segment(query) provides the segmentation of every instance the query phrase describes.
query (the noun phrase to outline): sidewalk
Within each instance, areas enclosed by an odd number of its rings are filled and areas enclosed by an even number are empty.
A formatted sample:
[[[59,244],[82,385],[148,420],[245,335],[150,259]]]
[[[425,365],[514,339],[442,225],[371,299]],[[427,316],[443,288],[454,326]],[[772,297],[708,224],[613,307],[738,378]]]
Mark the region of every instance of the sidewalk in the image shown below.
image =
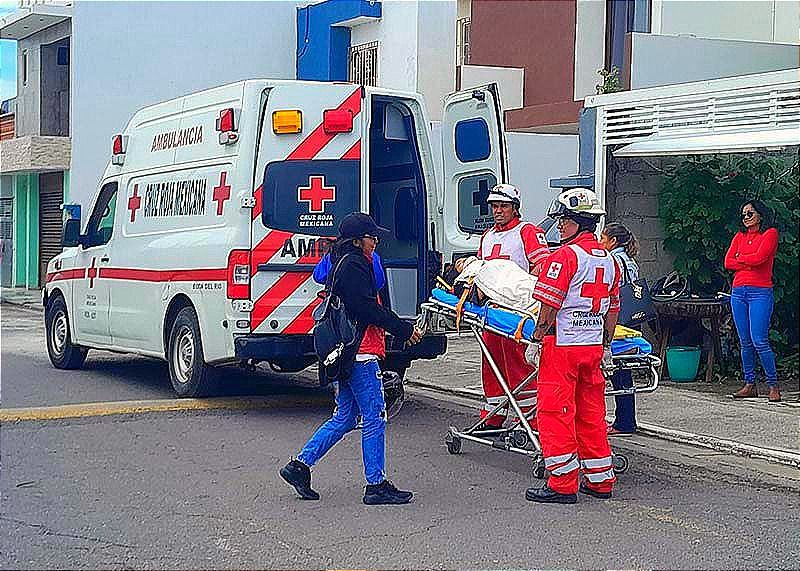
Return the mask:
[[[766,399],[736,401],[725,395],[699,392],[676,386],[671,381],[666,381],[653,393],[642,395],[637,399],[637,417],[640,433],[665,439],[744,456],[759,457],[800,468],[800,407],[796,392],[785,393],[785,400],[781,403],[768,403]],[[426,366],[421,363],[412,366],[407,375],[410,384],[480,400],[482,396],[480,381],[480,352],[474,340],[466,334],[449,338],[448,354]],[[608,399],[608,411],[613,414],[613,399]]]
[[[30,309],[42,311],[42,304],[41,289],[30,290],[23,288],[8,288],[4,287],[0,289],[0,303],[21,306]]]

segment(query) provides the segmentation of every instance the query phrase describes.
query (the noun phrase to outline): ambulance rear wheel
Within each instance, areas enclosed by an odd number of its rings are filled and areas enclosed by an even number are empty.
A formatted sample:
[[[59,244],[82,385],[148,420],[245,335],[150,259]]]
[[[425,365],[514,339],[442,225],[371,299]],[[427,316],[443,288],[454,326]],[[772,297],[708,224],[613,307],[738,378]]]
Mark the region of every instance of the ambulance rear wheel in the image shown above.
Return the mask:
[[[189,398],[207,396],[214,393],[216,386],[216,377],[214,368],[205,363],[199,324],[195,310],[191,307],[184,307],[177,315],[173,323],[168,340],[168,362],[171,383],[178,396]]]
[[[72,343],[70,330],[70,326],[65,299],[60,295],[55,295],[49,302],[45,313],[46,339],[48,355],[54,367],[69,370],[80,369],[84,364],[87,354],[87,349]]]

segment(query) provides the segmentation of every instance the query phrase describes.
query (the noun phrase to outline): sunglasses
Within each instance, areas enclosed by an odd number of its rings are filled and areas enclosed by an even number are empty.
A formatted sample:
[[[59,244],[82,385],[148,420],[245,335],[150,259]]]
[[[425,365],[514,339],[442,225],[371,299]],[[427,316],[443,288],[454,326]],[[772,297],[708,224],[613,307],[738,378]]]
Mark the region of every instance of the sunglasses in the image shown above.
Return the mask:
[[[368,238],[374,241],[376,245],[379,243],[379,238],[376,236],[366,234],[365,233],[364,238]]]
[[[756,212],[752,211],[742,212],[741,217],[743,219],[748,219],[756,215]]]

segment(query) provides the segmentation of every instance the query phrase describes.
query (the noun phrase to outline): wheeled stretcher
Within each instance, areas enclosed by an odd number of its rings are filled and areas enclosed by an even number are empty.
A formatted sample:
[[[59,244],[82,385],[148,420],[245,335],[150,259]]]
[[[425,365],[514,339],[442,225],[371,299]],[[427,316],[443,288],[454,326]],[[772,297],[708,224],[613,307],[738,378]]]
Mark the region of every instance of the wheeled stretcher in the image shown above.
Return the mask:
[[[537,315],[491,301],[484,305],[460,301],[458,297],[440,289],[434,289],[428,302],[422,304],[422,323],[430,330],[450,329],[465,326],[471,330],[484,356],[497,378],[505,396],[485,417],[464,430],[451,425],[445,438],[448,451],[452,454],[460,454],[463,440],[505,451],[525,455],[532,458],[534,475],[538,478],[546,476],[538,433],[529,422],[535,415],[535,407],[525,415],[517,401],[517,395],[524,391],[529,395],[535,390],[527,387],[535,381],[536,372],[531,373],[512,391],[482,337],[485,331],[530,345]],[[619,327],[611,346],[613,367],[604,370],[607,379],[618,370],[638,371],[644,379],[638,379],[632,388],[617,390],[607,386],[606,396],[653,392],[658,387],[661,359],[651,354],[652,346],[637,332]],[[498,412],[509,407],[515,412],[515,420],[503,429],[488,429],[485,422]],[[628,460],[623,454],[613,454],[613,463],[616,471],[622,473],[628,468]]]

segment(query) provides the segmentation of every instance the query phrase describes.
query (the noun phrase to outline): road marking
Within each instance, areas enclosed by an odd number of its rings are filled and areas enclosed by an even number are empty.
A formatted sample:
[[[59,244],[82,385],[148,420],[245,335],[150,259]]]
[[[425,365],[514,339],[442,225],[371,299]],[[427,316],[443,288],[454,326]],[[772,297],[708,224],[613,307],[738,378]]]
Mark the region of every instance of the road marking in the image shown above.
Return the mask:
[[[322,394],[308,397],[289,395],[281,397],[242,397],[195,399],[168,399],[86,403],[41,407],[11,408],[0,409],[0,422],[10,422],[51,420],[90,417],[178,411],[245,410],[313,406],[323,406],[332,402],[331,396]]]

